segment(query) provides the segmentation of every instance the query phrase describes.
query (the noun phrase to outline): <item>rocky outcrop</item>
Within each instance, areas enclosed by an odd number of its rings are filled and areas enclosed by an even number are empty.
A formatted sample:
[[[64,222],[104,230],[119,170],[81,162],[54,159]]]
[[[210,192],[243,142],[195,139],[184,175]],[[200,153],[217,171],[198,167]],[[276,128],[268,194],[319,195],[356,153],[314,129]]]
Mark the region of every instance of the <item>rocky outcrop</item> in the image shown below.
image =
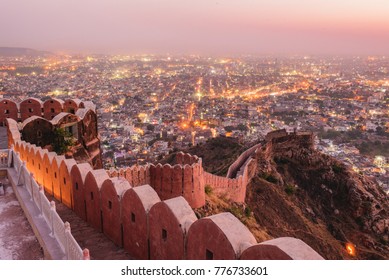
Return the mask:
[[[268,140],[261,150],[257,153],[257,179],[248,188],[248,192],[260,192],[264,186],[257,186],[261,183],[276,190],[270,196],[282,196],[285,201],[280,200],[279,210],[275,209],[273,219],[284,219],[290,221],[296,219],[307,220],[304,230],[310,233],[306,240],[301,235],[290,232],[298,233],[298,224],[281,223],[283,227],[287,226],[288,236],[299,237],[308,243],[323,244],[314,248],[326,258],[346,258],[355,257],[363,259],[389,259],[389,235],[389,204],[388,197],[373,180],[355,172],[349,167],[335,159],[315,150],[314,145],[314,135],[307,133],[293,133],[288,135],[282,134],[267,138]],[[325,245],[320,239],[324,236],[328,236],[328,246],[339,248],[344,248],[347,241],[357,245],[358,256],[350,256],[342,252],[337,253],[338,249],[327,252],[325,248],[317,248]],[[256,193],[250,193],[248,197],[248,203],[257,211],[267,212],[256,205],[255,198],[259,199]],[[276,238],[281,229],[274,228],[267,233]],[[268,226],[264,219],[258,218],[260,226]],[[267,200],[279,200],[271,197]],[[289,208],[289,213],[283,211]]]

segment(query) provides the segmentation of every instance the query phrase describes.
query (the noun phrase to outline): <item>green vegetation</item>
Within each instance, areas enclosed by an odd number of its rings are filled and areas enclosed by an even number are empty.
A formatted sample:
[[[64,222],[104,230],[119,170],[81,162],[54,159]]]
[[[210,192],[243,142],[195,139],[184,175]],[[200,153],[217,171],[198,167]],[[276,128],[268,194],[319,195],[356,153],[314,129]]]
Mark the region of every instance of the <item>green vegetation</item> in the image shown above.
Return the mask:
[[[293,195],[296,191],[296,187],[290,184],[287,184],[284,190],[285,190],[285,192],[289,195]]]
[[[247,205],[246,206],[242,205],[232,205],[231,207],[226,210],[231,213],[243,222],[247,220],[245,219],[250,219],[251,215],[252,217],[252,212],[251,208]]]
[[[54,138],[53,145],[53,149],[57,154],[61,155],[69,151],[69,148],[74,145],[73,139],[71,133],[61,128],[55,128],[53,132]]]
[[[344,170],[344,166],[343,166],[339,164],[333,164],[332,167],[332,169],[335,174],[339,174],[343,172]]]
[[[278,181],[272,174],[264,173],[262,177],[262,178],[271,183],[278,183]]]
[[[275,157],[274,160],[277,164],[288,164],[290,161],[288,158],[282,157]]]
[[[237,207],[233,205],[234,206],[230,206],[232,207],[227,210],[235,216],[235,217],[239,218],[243,216],[242,214],[243,214],[242,210]]]
[[[251,208],[248,206],[247,205],[244,211],[246,217],[249,218],[251,216],[252,212]]]
[[[212,187],[211,186],[207,184],[206,186],[205,184],[205,193],[208,195],[212,194]]]

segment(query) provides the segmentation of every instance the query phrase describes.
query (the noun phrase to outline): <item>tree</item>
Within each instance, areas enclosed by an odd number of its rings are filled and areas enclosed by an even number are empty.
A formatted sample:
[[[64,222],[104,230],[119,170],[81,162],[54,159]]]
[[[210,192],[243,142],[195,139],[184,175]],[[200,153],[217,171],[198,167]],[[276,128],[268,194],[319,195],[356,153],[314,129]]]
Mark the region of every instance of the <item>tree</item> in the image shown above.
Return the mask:
[[[62,128],[55,128],[53,132],[54,136],[53,147],[53,149],[57,154],[61,155],[67,152],[72,145],[73,147],[73,140],[72,136],[69,132]]]

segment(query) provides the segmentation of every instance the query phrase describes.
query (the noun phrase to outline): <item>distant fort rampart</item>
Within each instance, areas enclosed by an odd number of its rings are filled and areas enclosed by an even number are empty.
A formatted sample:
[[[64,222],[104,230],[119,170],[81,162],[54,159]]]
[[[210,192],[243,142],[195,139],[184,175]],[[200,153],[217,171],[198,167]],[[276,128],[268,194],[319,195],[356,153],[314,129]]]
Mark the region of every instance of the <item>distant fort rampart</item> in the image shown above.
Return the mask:
[[[254,163],[251,157],[259,146],[258,144],[254,149],[248,149],[249,153],[245,153],[243,158],[239,158],[233,165],[239,169],[232,178],[214,175],[205,171],[203,167],[201,158],[180,152],[175,155],[175,165],[166,164],[162,165],[149,164],[142,166],[135,165],[131,167],[108,171],[109,177],[119,177],[124,178],[133,186],[138,186],[146,184],[150,185],[162,199],[168,199],[180,196],[184,197],[192,208],[198,208],[204,206],[205,202],[205,187],[208,186],[217,194],[222,194],[232,201],[242,203],[245,201],[246,187],[250,179],[249,173],[249,169]]]

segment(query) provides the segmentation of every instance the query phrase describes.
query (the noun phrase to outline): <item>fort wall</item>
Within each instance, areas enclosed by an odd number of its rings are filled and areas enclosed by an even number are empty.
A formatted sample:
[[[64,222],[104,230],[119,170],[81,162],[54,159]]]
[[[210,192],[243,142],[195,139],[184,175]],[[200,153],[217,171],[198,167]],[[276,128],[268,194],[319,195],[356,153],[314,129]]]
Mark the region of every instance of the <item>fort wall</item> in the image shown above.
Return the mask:
[[[231,178],[235,178],[240,170],[240,169],[248,159],[257,149],[261,147],[261,144],[257,144],[243,152],[235,161],[229,168],[226,177]]]
[[[16,138],[12,147],[19,158],[26,162],[26,167],[29,172],[24,173],[23,181],[31,180],[32,176],[39,177],[44,190],[53,193],[55,197],[77,213],[83,219],[110,238],[116,245],[121,246],[137,259],[227,259],[254,258],[261,255],[269,259],[280,257],[281,251],[293,259],[302,255],[293,255],[290,251],[292,247],[287,247],[284,243],[276,242],[266,246],[266,254],[257,253],[264,248],[259,246],[254,237],[246,227],[230,213],[223,213],[203,218],[198,220],[189,203],[198,204],[196,196],[201,191],[204,196],[204,186],[207,181],[213,180],[216,187],[237,180],[235,185],[231,184],[231,189],[242,185],[245,172],[237,179],[225,178],[216,176],[206,180],[201,164],[201,159],[187,155],[180,155],[181,163],[175,165],[137,166],[118,171],[108,172],[104,169],[92,170],[87,163],[80,164],[20,140]],[[303,242],[295,244],[294,250],[304,249],[304,258],[322,258],[311,248]],[[153,187],[143,182],[151,182]],[[50,172],[45,172],[48,166]]]
[[[100,148],[100,141],[98,137],[96,112],[92,105],[86,107],[84,102],[77,99],[68,99],[64,101],[55,98],[49,99],[43,102],[35,98],[29,98],[19,103],[6,99],[0,100],[0,126],[8,126],[9,146],[13,144],[14,139],[24,140],[32,144],[52,150],[53,143],[55,138],[55,129],[60,128],[66,131],[72,135],[75,144],[72,150],[73,158],[80,162],[84,162],[88,161],[94,168],[102,168],[102,162]],[[13,137],[9,137],[12,129]],[[19,131],[19,135],[17,136],[15,131]]]
[[[117,170],[113,169],[108,171],[109,177],[123,177],[134,187],[141,185],[148,184],[154,189],[162,200],[173,198],[179,196],[183,196],[188,202],[192,208],[197,208],[202,207],[205,203],[205,186],[209,186],[216,193],[225,196],[235,202],[244,202],[246,193],[246,187],[250,179],[248,168],[253,161],[250,161],[252,155],[257,150],[259,146],[256,146],[246,151],[244,155],[235,162],[235,168],[241,168],[236,171],[236,177],[231,178],[214,175],[205,171],[203,167],[201,158],[180,152],[176,154],[176,163],[172,165],[168,164],[160,165],[149,164],[142,166],[137,165]]]

